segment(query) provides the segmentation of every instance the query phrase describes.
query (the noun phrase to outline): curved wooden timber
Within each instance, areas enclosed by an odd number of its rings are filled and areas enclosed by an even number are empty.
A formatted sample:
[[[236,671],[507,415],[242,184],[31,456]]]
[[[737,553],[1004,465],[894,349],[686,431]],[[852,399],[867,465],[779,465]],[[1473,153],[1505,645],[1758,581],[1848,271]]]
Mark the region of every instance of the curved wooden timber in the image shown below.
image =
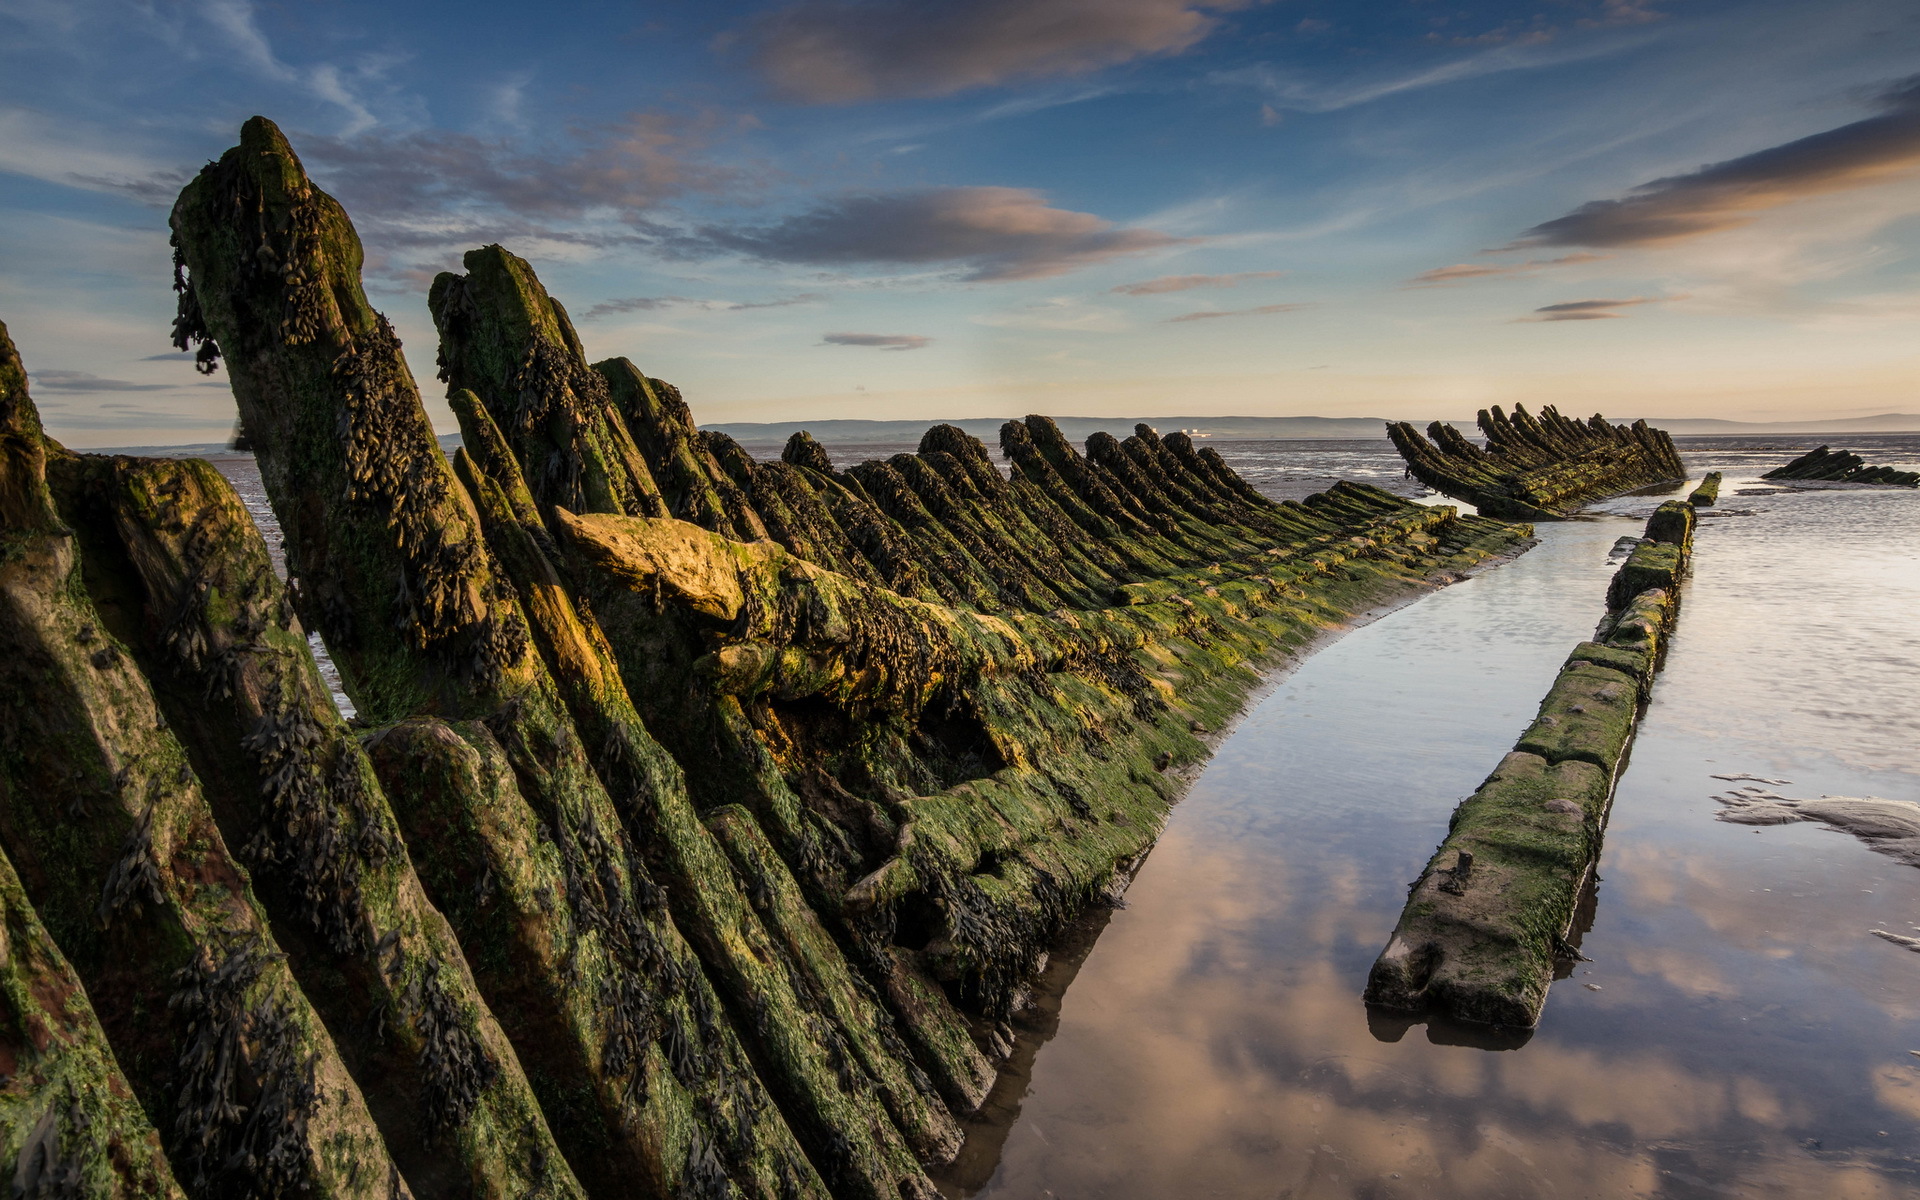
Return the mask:
[[[1563,417],[1550,405],[1536,417],[1517,404],[1510,417],[1497,406],[1479,411],[1478,424],[1488,443],[1483,449],[1447,423],[1433,422],[1424,437],[1411,423],[1388,423],[1387,433],[1406,462],[1409,473],[1438,492],[1474,504],[1481,515],[1529,521],[1564,519],[1587,504],[1626,492],[1680,482],[1687,474],[1669,435],[1638,420],[1630,426],[1610,424],[1598,413],[1585,423]]]

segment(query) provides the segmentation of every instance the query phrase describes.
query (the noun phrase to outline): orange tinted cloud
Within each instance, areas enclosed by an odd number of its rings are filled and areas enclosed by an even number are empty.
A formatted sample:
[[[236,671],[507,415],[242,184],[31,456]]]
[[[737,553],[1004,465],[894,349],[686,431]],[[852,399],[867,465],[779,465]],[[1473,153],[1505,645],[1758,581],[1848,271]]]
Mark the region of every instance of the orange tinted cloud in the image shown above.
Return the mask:
[[[755,65],[777,90],[794,99],[815,103],[840,103],[902,96],[936,96],[1015,80],[1077,75],[1142,57],[1186,51],[1207,36],[1218,23],[1209,12],[1243,7],[1243,0],[950,0],[916,3],[851,3],[844,0],[805,0],[753,20],[741,36],[751,49]]]
[[[1199,274],[1162,276],[1154,279],[1136,283],[1119,285],[1109,289],[1114,293],[1130,295],[1158,294],[1213,287],[1233,287],[1246,280],[1281,277],[1288,272],[1274,270],[1212,275]]]
[[[843,197],[765,228],[709,227],[681,241],[682,250],[735,252],[770,261],[829,264],[878,263],[950,263],[969,267],[968,279],[980,281],[1031,279],[1058,275],[1105,260],[1191,241],[1150,229],[1122,228],[1097,215],[1051,207],[1039,193],[1028,189],[1001,187],[951,187],[889,194]]]

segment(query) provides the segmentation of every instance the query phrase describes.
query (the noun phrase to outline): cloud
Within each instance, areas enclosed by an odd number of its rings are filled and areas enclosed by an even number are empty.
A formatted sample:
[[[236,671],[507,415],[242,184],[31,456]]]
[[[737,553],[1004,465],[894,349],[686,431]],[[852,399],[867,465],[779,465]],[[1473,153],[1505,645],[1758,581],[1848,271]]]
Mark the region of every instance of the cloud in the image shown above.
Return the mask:
[[[1432,269],[1414,277],[1406,282],[1405,287],[1428,287],[1453,285],[1470,279],[1531,274],[1547,266],[1567,265],[1600,260],[1607,256],[1583,252],[1545,259],[1534,259],[1523,263],[1502,265],[1483,263],[1478,264],[1460,263]]]
[[[726,304],[722,306],[724,311],[739,311],[756,309],[775,308],[816,303],[826,299],[825,295],[818,293],[803,293],[792,296],[765,301]]]
[[[634,297],[620,298],[596,303],[581,314],[581,321],[590,321],[607,315],[659,310],[678,304],[690,302],[688,298],[676,296],[659,297]]]
[[[357,133],[377,124],[377,118],[349,85],[349,76],[363,77],[367,72],[344,72],[335,64],[325,63],[304,69],[282,62],[257,23],[254,5],[246,0],[202,0],[200,15],[225,35],[239,61],[251,67],[258,74],[273,81],[301,87],[315,97],[341,108],[348,117],[347,133]],[[354,78],[352,82],[364,82],[364,78]]]
[[[873,347],[891,351],[905,351],[923,348],[933,341],[931,337],[920,335],[889,335],[842,332],[824,334],[822,344],[846,346]]]
[[[1881,183],[1920,168],[1920,77],[1908,77],[1879,97],[1880,114],[1688,173],[1657,179],[1635,188],[1623,198],[1592,201],[1559,218],[1532,227],[1506,249],[1540,246],[1636,247],[1668,243],[1734,228],[1750,222],[1759,212],[1804,198]]]
[[[191,174],[149,158],[147,149],[130,144],[133,139],[64,117],[56,118],[22,108],[0,108],[0,170],[86,190],[125,194],[154,207],[169,207]]]
[[[1214,275],[1168,275],[1137,283],[1118,285],[1108,290],[1114,293],[1129,295],[1150,295],[1214,287],[1231,288],[1246,280],[1272,278],[1286,275],[1285,271],[1275,270]]]
[[[1176,54],[1195,46],[1218,26],[1212,13],[1242,7],[1246,0],[890,0],[862,3],[845,0],[803,0],[752,20],[736,38],[749,48],[755,67],[784,95],[810,103],[841,103],[893,97],[936,96],[1013,81],[1082,74],[1148,56]]]
[[[42,370],[30,373],[30,379],[36,389],[48,391],[101,392],[109,391],[120,392],[152,391],[171,390],[179,384],[149,384],[102,377],[86,372],[57,370]]]
[[[684,194],[716,191],[739,184],[741,171],[704,160],[702,152],[734,123],[714,112],[689,115],[647,110],[633,113],[613,124],[582,131],[574,153],[528,152],[510,143],[457,132],[429,130],[400,134],[369,133],[354,137],[303,136],[295,142],[301,156],[358,218],[431,229],[432,219],[449,211],[497,210],[525,217],[572,220],[600,208],[632,215]]]
[[[1541,315],[1517,319],[1521,322],[1551,322],[1624,318],[1625,314],[1611,310],[1686,298],[1682,296],[1664,297],[1636,297],[1624,299],[1593,299],[1558,303],[1541,307],[1533,311]]]
[[[1304,303],[1281,303],[1240,310],[1208,311],[1198,311],[1170,318],[1167,323],[1180,323],[1234,316],[1259,315],[1295,311],[1312,306]]]
[[[1148,229],[1119,228],[1096,215],[1051,207],[1037,191],[1004,187],[954,187],[913,192],[845,197],[770,226],[755,228],[706,227],[677,241],[682,252],[730,251],[769,261],[818,264],[895,263],[949,263],[965,267],[968,281],[997,281],[1033,279],[1059,275],[1109,259],[1193,241]]]
[[[593,320],[602,316],[640,311],[653,311],[681,306],[695,307],[709,311],[737,311],[794,306],[819,302],[827,298],[822,293],[804,293],[766,301],[736,302],[696,299],[682,296],[638,297],[619,298],[598,303],[587,309],[580,318],[583,322]]]

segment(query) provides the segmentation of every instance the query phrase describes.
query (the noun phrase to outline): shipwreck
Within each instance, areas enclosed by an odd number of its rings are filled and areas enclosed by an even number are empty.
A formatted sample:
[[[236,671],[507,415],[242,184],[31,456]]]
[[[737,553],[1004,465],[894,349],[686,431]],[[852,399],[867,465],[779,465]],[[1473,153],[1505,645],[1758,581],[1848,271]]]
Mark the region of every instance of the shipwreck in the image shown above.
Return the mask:
[[[0,979],[0,1131],[18,1195],[242,1197],[933,1197],[926,1167],[951,1157],[1010,1043],[1009,1018],[1058,932],[1122,889],[1206,747],[1269,665],[1355,615],[1524,546],[1530,530],[1344,482],[1299,504],[1265,499],[1210,450],[1148,428],[1074,447],[1042,416],[1003,427],[1004,473],[970,435],[938,425],[912,453],[841,469],[805,434],[768,462],[697,426],[678,390],[622,357],[589,364],[566,312],[519,257],[488,245],[432,286],[438,365],[465,444],[450,460],[440,451],[397,337],[361,291],[361,245],[344,210],[311,182],[279,129],[259,117],[183,191],[173,212],[179,344],[227,375],[284,540],[285,577],[228,481],[205,462],[73,454],[43,436],[17,352],[0,332]],[[356,713],[343,720],[317,670],[308,636],[324,641]]]

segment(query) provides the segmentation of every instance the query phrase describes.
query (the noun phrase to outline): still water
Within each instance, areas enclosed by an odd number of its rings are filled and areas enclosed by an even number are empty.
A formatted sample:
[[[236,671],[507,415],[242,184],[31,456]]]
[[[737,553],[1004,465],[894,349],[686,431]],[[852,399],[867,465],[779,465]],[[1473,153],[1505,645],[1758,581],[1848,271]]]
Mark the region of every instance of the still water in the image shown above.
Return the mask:
[[[1359,998],[1367,971],[1455,804],[1490,771],[1527,722],[1563,658],[1599,619],[1614,539],[1638,532],[1651,500],[1621,499],[1587,520],[1541,527],[1541,545],[1519,559],[1347,633],[1281,678],[1217,750],[1099,938],[1057,956],[1046,1002],[1027,1014],[1027,1038],[943,1187],[979,1197],[1870,1197],[1920,1194],[1920,957],[1866,931],[1920,931],[1920,873],[1812,824],[1756,829],[1715,821],[1721,773],[1791,780],[1781,794],[1920,797],[1920,493],[1884,489],[1771,493],[1753,477],[1805,447],[1783,439],[1750,451],[1693,439],[1690,466],[1729,471],[1719,505],[1703,523],[1682,620],[1612,811],[1586,962],[1554,987],[1537,1033],[1504,1041],[1368,1013]],[[1920,440],[1854,438],[1872,461],[1915,462]],[[1374,447],[1352,451],[1381,474],[1399,475]]]

